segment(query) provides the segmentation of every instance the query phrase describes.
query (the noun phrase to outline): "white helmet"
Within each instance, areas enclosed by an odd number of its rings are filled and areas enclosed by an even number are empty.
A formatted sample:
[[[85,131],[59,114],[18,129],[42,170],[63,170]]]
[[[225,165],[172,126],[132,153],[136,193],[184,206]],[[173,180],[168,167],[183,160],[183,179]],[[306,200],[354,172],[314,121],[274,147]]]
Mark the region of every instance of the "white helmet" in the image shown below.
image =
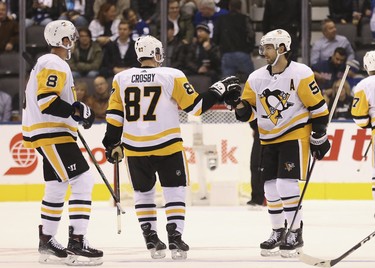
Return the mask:
[[[276,50],[278,49],[281,44],[285,44],[286,51],[290,51],[291,42],[291,38],[288,32],[282,29],[278,29],[271,31],[266,34],[262,37],[260,41],[259,52],[260,55],[263,55],[264,50],[263,46],[268,44],[272,44]]]
[[[363,63],[364,67],[367,72],[374,71],[375,71],[375,51],[368,51],[365,55],[363,59]]]
[[[162,43],[157,39],[150,35],[145,36],[139,37],[135,43],[135,48],[137,56],[138,62],[142,58],[154,58],[156,62],[161,63],[164,61],[164,52]]]
[[[77,40],[78,40],[78,33],[73,23],[67,20],[58,20],[50,22],[46,26],[44,32],[44,37],[49,46],[56,47],[62,47],[66,49],[70,49],[74,46],[73,42]],[[71,45],[65,46],[63,44],[62,39],[66,37],[70,39],[69,40],[73,43]]]

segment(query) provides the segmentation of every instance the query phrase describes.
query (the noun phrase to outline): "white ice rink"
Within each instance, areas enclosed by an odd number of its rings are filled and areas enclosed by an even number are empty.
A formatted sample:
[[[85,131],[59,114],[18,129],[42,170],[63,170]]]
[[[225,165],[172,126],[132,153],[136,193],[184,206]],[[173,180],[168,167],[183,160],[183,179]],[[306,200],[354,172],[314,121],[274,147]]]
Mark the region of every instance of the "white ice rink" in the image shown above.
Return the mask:
[[[152,260],[145,246],[133,207],[125,207],[127,212],[122,218],[122,234],[117,235],[116,216],[116,209],[110,206],[108,202],[94,202],[88,237],[91,245],[104,251],[104,264],[100,267],[148,267],[166,268],[170,267],[241,268],[297,268],[310,267],[294,259],[284,259],[280,257],[265,258],[260,256],[259,243],[268,238],[271,230],[266,210],[252,211],[245,206],[227,207],[191,206],[187,208],[185,232],[183,238],[190,246],[187,261],[171,261],[169,251],[166,258],[161,260]],[[304,201],[304,239],[305,243],[304,252],[315,257],[326,259],[335,259],[375,230],[375,201]],[[62,267],[64,265],[43,265],[38,263],[38,231],[37,227],[40,222],[40,206],[39,202],[17,203],[0,203],[0,268]],[[375,237],[334,267],[341,268],[375,268]],[[67,212],[66,207],[56,240],[66,245],[68,228]],[[163,209],[158,209],[158,215],[159,237],[166,243],[165,218]]]

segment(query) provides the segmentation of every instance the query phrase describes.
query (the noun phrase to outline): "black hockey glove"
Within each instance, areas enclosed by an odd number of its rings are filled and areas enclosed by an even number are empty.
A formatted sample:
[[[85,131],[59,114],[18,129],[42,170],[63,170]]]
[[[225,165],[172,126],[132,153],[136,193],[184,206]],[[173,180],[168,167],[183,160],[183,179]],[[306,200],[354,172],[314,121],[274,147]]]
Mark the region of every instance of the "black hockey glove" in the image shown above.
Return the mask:
[[[223,101],[224,94],[228,91],[228,86],[232,84],[239,84],[240,81],[239,80],[236,76],[230,76],[213,84],[209,89],[211,91],[215,94],[219,101]]]
[[[121,162],[124,157],[123,146],[121,143],[121,142],[116,143],[116,144],[106,147],[105,154],[108,162],[112,163],[113,165],[116,161],[116,157],[118,160],[118,162]]]
[[[239,84],[231,84],[227,86],[227,91],[224,95],[224,103],[226,104],[227,108],[231,110],[237,107],[237,106],[241,101],[241,88]]]
[[[84,129],[89,129],[92,125],[95,120],[95,113],[91,110],[89,106],[88,106],[82,102],[77,102],[79,101],[75,102],[72,105],[74,109],[72,114],[72,118],[76,121],[78,122],[82,122]],[[79,112],[79,116],[75,114],[76,110],[77,108]]]
[[[312,133],[312,135],[310,137],[310,149],[312,156],[319,160],[321,160],[329,150],[331,146],[326,133]]]

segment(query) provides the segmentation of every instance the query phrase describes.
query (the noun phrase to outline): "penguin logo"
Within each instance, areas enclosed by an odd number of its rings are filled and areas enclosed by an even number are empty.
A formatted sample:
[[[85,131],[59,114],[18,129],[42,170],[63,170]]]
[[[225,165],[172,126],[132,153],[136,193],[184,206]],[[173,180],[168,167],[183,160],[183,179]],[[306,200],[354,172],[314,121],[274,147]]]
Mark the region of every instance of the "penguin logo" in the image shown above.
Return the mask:
[[[294,103],[288,102],[288,100],[290,96],[290,94],[277,89],[271,92],[270,89],[266,88],[260,95],[260,100],[263,107],[267,114],[266,115],[262,115],[262,118],[266,118],[270,119],[273,124],[276,125],[279,119],[283,118],[281,113],[285,110],[294,105]]]

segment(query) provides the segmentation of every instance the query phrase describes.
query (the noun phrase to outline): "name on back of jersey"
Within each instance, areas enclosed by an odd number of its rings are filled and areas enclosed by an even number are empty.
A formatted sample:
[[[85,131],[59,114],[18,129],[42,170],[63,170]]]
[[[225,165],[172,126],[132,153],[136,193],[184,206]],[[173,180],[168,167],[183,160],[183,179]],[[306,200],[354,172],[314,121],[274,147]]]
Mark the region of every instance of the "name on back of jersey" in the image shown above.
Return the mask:
[[[131,81],[133,83],[139,83],[150,82],[154,82],[154,80],[155,74],[134,74],[133,76],[132,74]]]

